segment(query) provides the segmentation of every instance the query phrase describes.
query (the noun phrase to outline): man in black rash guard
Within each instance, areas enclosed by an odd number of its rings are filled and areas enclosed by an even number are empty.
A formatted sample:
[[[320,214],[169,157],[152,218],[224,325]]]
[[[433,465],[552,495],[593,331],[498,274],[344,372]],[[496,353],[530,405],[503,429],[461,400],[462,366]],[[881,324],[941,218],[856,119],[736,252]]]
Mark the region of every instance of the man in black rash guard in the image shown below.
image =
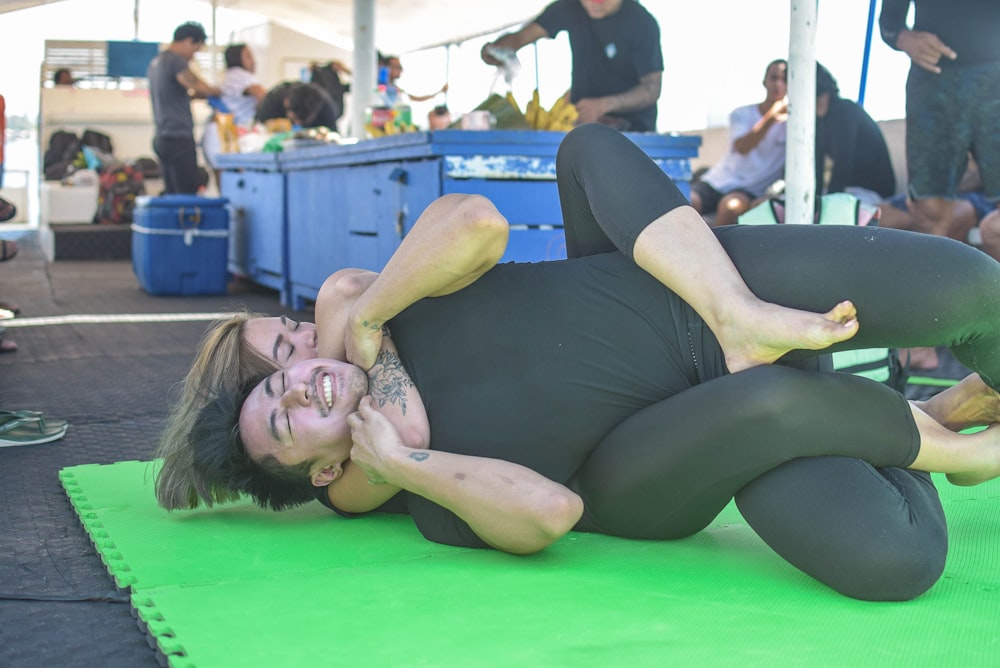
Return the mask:
[[[1000,3],[990,0],[883,0],[879,23],[882,39],[893,49],[904,52],[912,61],[906,84],[906,149],[909,196],[913,203],[915,230],[965,240],[965,232],[956,225],[953,214],[954,200],[971,151],[979,165],[986,198],[1000,201],[1000,84]],[[912,29],[905,24],[911,3],[915,9]]]
[[[560,166],[569,161],[573,173],[559,176],[564,211],[576,217],[567,244],[573,254],[604,250],[610,236],[624,251],[562,262],[497,266],[468,288],[451,296],[418,302],[390,322],[395,344],[421,395],[433,436],[432,451],[411,452],[412,460],[453,462],[451,455],[497,458],[523,465],[578,492],[586,509],[577,529],[641,538],[678,538],[701,530],[743,486],[790,459],[829,454],[863,457],[877,466],[915,466],[935,437],[900,395],[877,383],[842,374],[808,372],[774,364],[730,375],[714,336],[691,308],[625,259],[647,223],[684,200],[658,168],[619,134],[595,126],[571,132],[560,152]],[[820,312],[846,295],[854,298],[863,325],[853,339],[832,349],[946,343],[991,386],[997,385],[1000,266],[961,244],[898,231],[843,227],[775,226],[719,228],[717,234],[750,286],[762,299]],[[795,564],[848,595],[880,599],[914,597],[936,581],[946,543],[940,509],[932,490],[923,489],[916,478],[909,513],[925,515],[912,531],[935,553],[926,562],[903,574],[879,590],[829,564],[859,549],[850,535],[829,537],[840,552],[815,553],[769,538]],[[447,509],[461,505],[412,480],[395,479],[420,530],[432,540],[482,547],[482,535]],[[210,468],[213,462],[247,459],[240,441],[212,440],[212,410],[226,423],[225,405],[213,404],[194,439],[203,474],[232,489],[261,490]],[[250,397],[259,408],[264,395],[282,401],[292,379],[283,372]],[[355,455],[373,413],[365,404],[354,419]],[[244,439],[256,429],[249,400],[240,424]],[[601,183],[622,175],[627,173],[629,188],[600,188]],[[923,286],[920,311],[900,298]],[[875,513],[863,506],[842,509],[847,520]],[[572,158],[582,150],[602,155],[600,162]],[[368,458],[360,465],[377,479],[385,479]],[[600,229],[611,213],[621,229]],[[249,453],[254,461],[263,461],[258,440]],[[843,524],[836,505],[828,526]],[[887,512],[884,523],[899,523],[899,513]],[[270,433],[285,429],[273,414]],[[786,356],[785,365],[816,353]],[[941,275],[928,275],[927,266],[941,266]],[[268,491],[255,495],[279,506]],[[876,489],[883,499],[889,486],[880,482]],[[473,478],[475,467],[454,472]],[[792,503],[777,514],[796,514]]]

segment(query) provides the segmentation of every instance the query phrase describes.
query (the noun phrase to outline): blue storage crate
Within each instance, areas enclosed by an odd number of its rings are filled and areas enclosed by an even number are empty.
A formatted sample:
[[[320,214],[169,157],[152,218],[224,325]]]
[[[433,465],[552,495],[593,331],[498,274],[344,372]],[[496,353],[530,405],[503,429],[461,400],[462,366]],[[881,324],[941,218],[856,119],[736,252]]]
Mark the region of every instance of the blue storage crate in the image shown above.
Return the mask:
[[[137,199],[132,226],[132,256],[134,272],[141,287],[152,295],[217,295],[226,293],[228,280],[227,263],[229,220],[226,198],[206,198],[189,195],[167,195],[158,197],[142,197]]]

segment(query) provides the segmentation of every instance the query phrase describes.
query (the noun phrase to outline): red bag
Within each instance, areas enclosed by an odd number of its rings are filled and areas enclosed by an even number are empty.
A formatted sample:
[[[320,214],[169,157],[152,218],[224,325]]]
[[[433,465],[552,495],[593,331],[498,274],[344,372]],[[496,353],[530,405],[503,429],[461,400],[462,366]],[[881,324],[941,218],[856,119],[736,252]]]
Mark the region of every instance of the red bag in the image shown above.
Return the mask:
[[[130,165],[122,164],[115,164],[106,168],[100,175],[98,206],[96,217],[97,222],[103,224],[128,224],[132,222],[137,197],[145,194],[145,190],[142,171]]]

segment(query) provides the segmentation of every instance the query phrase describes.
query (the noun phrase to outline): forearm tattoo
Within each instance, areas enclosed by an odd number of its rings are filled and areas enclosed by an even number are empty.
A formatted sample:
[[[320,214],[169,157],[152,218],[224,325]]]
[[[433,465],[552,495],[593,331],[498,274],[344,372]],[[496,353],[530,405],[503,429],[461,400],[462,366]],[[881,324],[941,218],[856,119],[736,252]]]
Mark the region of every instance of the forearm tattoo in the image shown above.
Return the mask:
[[[369,394],[379,407],[383,407],[387,404],[398,404],[402,413],[406,415],[406,391],[414,385],[396,353],[384,350],[379,353],[373,366],[369,372]]]

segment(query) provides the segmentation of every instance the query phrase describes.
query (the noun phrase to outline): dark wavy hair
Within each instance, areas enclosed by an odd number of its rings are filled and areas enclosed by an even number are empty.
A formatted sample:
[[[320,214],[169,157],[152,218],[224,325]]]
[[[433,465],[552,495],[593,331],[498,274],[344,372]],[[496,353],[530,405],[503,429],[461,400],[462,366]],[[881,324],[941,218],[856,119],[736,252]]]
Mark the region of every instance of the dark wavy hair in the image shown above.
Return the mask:
[[[294,466],[284,466],[271,454],[258,461],[253,460],[246,451],[239,431],[239,417],[244,402],[252,389],[263,380],[263,376],[249,381],[235,391],[225,391],[210,401],[201,409],[190,434],[194,470],[211,486],[251,496],[260,507],[279,511],[294,507],[315,499],[310,473],[313,461],[307,461]]]
[[[207,35],[202,24],[194,21],[189,21],[177,27],[174,32],[173,37],[173,42],[180,42],[190,38],[196,44],[206,43]]]
[[[287,99],[287,109],[294,113],[300,125],[305,128],[327,127],[335,130],[337,121],[341,115],[341,111],[331,97],[320,85],[310,84],[294,87],[289,91]]]
[[[816,96],[818,97],[826,93],[830,94],[831,99],[839,98],[839,87],[837,81],[829,71],[817,61],[816,66]]]
[[[246,43],[236,43],[228,46],[224,53],[225,64],[227,68],[242,67],[242,53],[246,47]]]

